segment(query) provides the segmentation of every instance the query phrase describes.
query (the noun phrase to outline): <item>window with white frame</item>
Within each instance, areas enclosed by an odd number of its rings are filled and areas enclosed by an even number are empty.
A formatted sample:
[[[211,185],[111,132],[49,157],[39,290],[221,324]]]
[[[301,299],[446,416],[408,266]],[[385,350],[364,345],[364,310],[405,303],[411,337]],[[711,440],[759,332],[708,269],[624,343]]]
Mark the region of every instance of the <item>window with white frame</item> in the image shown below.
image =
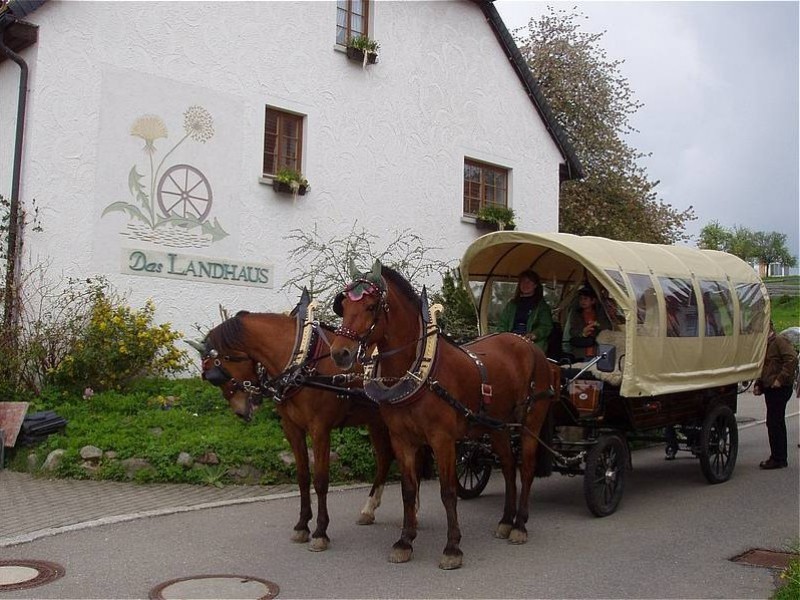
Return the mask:
[[[347,45],[348,40],[354,37],[361,36],[369,36],[369,24],[370,10],[372,2],[368,0],[337,0],[337,12],[336,43],[340,45]]]
[[[263,175],[274,175],[283,167],[301,172],[303,143],[303,132],[304,116],[268,106],[265,113],[265,125],[263,171]]]
[[[465,215],[475,216],[482,207],[490,205],[508,207],[508,181],[509,170],[501,167],[464,158],[464,167],[463,210]]]

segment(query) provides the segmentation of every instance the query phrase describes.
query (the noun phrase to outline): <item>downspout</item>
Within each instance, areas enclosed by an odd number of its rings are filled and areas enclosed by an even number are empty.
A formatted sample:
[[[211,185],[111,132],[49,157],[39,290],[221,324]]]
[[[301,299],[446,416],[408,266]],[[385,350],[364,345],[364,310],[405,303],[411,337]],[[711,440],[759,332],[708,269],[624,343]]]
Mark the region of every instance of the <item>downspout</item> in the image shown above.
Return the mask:
[[[28,66],[22,58],[3,43],[3,35],[6,27],[13,22],[13,17],[3,13],[0,17],[0,52],[13,61],[20,67],[20,76],[17,111],[12,179],[9,214],[7,256],[3,324],[4,331],[10,338],[10,343],[14,344],[15,334],[11,332],[15,314],[16,294],[16,279],[18,259],[18,231],[20,211],[19,193],[21,178],[22,152],[25,114],[27,97]]]
[[[20,1],[9,3],[0,14],[0,52],[20,66],[20,75],[15,133],[15,141],[9,214],[7,256],[4,301],[3,330],[13,348],[16,344],[16,335],[12,328],[16,314],[17,267],[19,263],[20,242],[19,238],[20,208],[19,192],[20,188],[24,129],[27,99],[28,65],[19,55],[6,46],[3,40],[6,28],[15,22],[17,16],[24,16],[38,8],[43,2]]]

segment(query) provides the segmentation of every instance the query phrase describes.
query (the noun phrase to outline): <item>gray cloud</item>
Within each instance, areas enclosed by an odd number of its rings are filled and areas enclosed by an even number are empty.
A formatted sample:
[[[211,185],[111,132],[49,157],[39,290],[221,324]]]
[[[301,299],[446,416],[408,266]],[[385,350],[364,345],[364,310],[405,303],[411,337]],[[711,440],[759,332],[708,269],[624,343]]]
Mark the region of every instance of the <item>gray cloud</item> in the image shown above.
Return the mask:
[[[610,59],[625,59],[622,69],[638,99],[645,104],[631,122],[640,132],[631,136],[631,144],[640,151],[653,153],[642,161],[652,179],[660,180],[659,198],[681,210],[692,204],[699,219],[688,227],[693,235],[712,219],[726,226],[743,225],[753,229],[786,233],[790,248],[797,256],[800,221],[798,94],[800,67],[798,59],[798,2],[582,2],[560,4],[565,10],[575,5],[588,16],[582,28],[587,31],[607,31],[601,42]],[[547,3],[503,0],[494,3],[510,30],[527,24],[530,18],[544,13]]]

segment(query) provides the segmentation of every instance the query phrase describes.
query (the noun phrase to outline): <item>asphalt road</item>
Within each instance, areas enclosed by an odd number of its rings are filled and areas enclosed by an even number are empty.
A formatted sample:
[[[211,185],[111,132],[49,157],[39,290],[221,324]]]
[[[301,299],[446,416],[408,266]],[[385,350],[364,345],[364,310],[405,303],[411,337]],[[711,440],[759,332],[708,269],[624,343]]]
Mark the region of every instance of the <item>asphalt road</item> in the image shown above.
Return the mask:
[[[421,525],[412,561],[400,566],[386,561],[390,547],[400,534],[401,508],[399,485],[388,487],[373,526],[354,525],[367,490],[336,491],[330,497],[332,548],[316,554],[288,540],[299,508],[296,497],[152,518],[70,532],[1,550],[0,557],[54,561],[66,567],[67,576],[38,588],[0,594],[4,598],[145,598],[155,585],[174,578],[206,574],[241,574],[268,579],[280,585],[279,598],[767,598],[774,590],[776,571],[732,563],[730,559],[752,548],[780,550],[799,539],[798,416],[787,419],[790,432],[790,468],[766,472],[757,467],[768,454],[764,424],[740,425],[739,459],[732,480],[720,485],[707,485],[696,459],[681,455],[673,462],[664,461],[661,447],[636,451],[620,509],[609,518],[593,518],[585,506],[581,479],[558,475],[535,481],[528,544],[516,547],[492,536],[502,508],[502,476],[495,472],[485,493],[476,500],[458,502],[465,566],[453,572],[436,568],[445,540],[445,522],[436,481],[422,485]]]

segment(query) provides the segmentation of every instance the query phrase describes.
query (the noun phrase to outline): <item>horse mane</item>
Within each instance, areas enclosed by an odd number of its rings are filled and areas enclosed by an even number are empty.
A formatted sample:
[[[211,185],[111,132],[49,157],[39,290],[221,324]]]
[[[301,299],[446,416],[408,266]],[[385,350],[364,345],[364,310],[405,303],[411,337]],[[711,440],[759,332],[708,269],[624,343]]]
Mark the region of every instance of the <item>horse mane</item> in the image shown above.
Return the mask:
[[[217,349],[224,348],[235,350],[246,351],[240,342],[244,334],[244,328],[242,322],[242,317],[248,315],[249,311],[238,311],[236,315],[224,321],[209,331],[206,337],[206,343],[210,342],[212,347]]]
[[[411,302],[418,306],[420,305],[421,298],[410,283],[397,271],[387,266],[382,266],[381,272],[382,276],[398,288],[398,291]]]

